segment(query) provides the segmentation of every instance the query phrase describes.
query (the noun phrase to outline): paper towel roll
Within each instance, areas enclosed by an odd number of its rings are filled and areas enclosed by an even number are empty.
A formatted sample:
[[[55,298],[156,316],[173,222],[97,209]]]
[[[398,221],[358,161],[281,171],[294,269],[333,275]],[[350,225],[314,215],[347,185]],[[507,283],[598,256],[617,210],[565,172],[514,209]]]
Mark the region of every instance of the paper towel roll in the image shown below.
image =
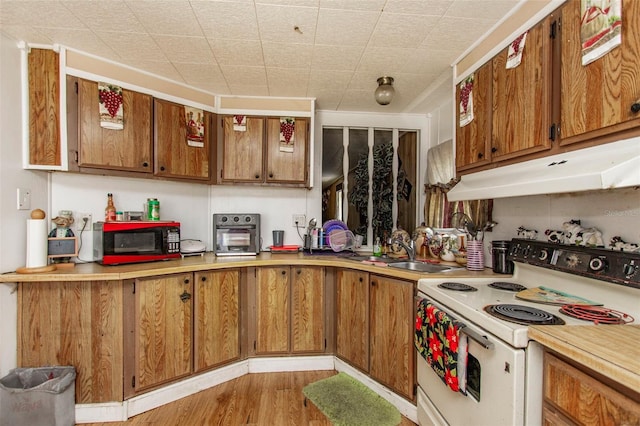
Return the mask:
[[[27,227],[26,268],[33,268],[42,267],[47,265],[48,239],[48,225],[46,219],[27,219]]]

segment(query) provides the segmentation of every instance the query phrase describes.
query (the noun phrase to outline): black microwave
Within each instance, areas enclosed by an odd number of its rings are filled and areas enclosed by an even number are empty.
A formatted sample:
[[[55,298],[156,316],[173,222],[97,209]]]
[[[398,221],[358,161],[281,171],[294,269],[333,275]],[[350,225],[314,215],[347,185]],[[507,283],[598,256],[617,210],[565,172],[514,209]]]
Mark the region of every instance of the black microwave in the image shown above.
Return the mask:
[[[113,222],[95,222],[93,228],[93,245],[94,259],[101,264],[110,265],[166,260],[180,257],[180,223],[173,221],[115,221]]]

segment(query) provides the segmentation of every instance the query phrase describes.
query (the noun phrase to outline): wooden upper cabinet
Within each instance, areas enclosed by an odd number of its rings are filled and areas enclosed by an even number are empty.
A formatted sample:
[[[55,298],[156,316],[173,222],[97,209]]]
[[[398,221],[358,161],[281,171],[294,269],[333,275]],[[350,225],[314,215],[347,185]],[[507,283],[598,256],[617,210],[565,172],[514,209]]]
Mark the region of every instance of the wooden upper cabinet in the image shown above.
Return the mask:
[[[310,122],[308,118],[292,118],[295,122],[295,136],[293,142],[285,145],[280,142],[280,117],[246,117],[246,125],[242,131],[233,125],[234,116],[227,116],[223,118],[224,138],[221,164],[222,168],[221,183],[247,183],[281,185],[301,187],[307,186],[309,163],[309,134]]]
[[[212,136],[215,132],[212,127],[215,122],[211,113],[203,110],[205,129],[204,138],[201,144],[187,141],[187,123],[185,106],[160,99],[154,99],[154,175],[164,177],[190,179],[194,180],[209,181],[212,176],[213,153],[212,146]]]
[[[474,120],[460,128],[460,112],[459,108],[461,96],[460,83],[456,88],[456,106],[457,110],[456,131],[456,171],[463,171],[473,167],[481,166],[487,164],[491,161],[491,146],[492,86],[493,79],[492,70],[492,63],[490,60],[473,74],[473,88],[472,93]]]
[[[152,173],[152,96],[122,89],[124,126],[122,130],[118,130],[101,127],[100,120],[98,83],[78,78],[78,124],[79,130],[78,163],[79,167],[104,168],[109,169]]]
[[[308,166],[307,159],[309,122],[307,119],[299,118],[294,119],[295,133],[295,139],[287,146],[280,142],[280,134],[281,118],[267,118],[267,130],[266,153],[267,160],[265,181],[269,183],[296,183],[303,184],[306,182]]]
[[[551,148],[550,133],[552,105],[551,100],[552,78],[552,48],[551,25],[554,18],[550,15],[537,25],[529,30],[526,39],[521,63],[516,68],[506,69],[508,46],[493,59],[493,84],[492,145],[491,149],[493,162],[549,149]]]
[[[633,0],[622,0],[622,44],[595,61],[583,66],[580,31],[580,1],[572,0],[566,3],[561,12],[561,130],[560,135],[562,145],[636,129],[636,135],[640,126],[640,30],[640,2]]]
[[[51,166],[61,166],[60,113],[60,89],[59,56],[56,52],[46,49],[38,49],[32,48],[28,55],[29,140],[29,158],[28,163],[32,165]]]
[[[233,116],[225,116],[223,120],[224,124],[224,137],[222,157],[222,180],[233,182],[261,182],[264,180],[263,171],[263,150],[264,128],[264,118],[258,117],[246,117],[246,127],[243,131],[234,129]]]

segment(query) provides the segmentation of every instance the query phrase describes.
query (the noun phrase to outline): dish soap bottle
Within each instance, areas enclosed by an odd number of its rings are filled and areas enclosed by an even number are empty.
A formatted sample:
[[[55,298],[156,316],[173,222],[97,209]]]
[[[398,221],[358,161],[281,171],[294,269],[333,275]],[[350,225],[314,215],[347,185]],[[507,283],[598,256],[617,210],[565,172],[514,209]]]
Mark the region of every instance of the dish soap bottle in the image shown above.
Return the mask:
[[[113,200],[112,192],[107,194],[108,198],[108,201],[107,206],[105,209],[105,222],[116,221],[116,209]]]
[[[376,237],[376,239],[373,248],[373,255],[376,256],[381,256],[382,252],[381,246],[380,237]]]

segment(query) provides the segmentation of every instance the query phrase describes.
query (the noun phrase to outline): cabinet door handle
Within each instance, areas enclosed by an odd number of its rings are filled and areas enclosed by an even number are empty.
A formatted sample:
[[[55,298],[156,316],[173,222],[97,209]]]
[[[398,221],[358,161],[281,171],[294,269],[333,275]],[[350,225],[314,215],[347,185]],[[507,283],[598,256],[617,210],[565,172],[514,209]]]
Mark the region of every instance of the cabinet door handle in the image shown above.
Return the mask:
[[[202,276],[201,279],[202,282],[205,282],[206,281],[206,277],[204,276]]]
[[[259,173],[258,175],[257,173],[255,176],[255,179],[259,179],[260,177]]]
[[[283,276],[286,275],[286,271],[284,270],[282,270],[281,273]]]
[[[481,151],[479,154],[478,152],[478,159],[482,159],[484,155],[483,154]]]
[[[631,107],[631,111],[634,113],[636,113],[640,112],[640,100],[639,100],[634,103],[633,103]]]
[[[495,147],[492,147],[491,152],[494,153],[498,151],[499,150]]]
[[[269,173],[269,178],[273,178],[273,173]]]
[[[190,281],[189,278],[185,278],[184,280],[184,284],[186,285],[189,284]]]
[[[180,295],[181,302],[185,303],[191,299],[191,294],[185,291]]]
[[[146,168],[146,166],[147,168],[149,164],[147,163],[149,162],[143,162],[142,166]]]
[[[160,171],[165,171],[165,167],[163,166],[161,166],[160,169]]]
[[[374,286],[378,285],[377,284],[376,281],[371,281],[371,285]]]

